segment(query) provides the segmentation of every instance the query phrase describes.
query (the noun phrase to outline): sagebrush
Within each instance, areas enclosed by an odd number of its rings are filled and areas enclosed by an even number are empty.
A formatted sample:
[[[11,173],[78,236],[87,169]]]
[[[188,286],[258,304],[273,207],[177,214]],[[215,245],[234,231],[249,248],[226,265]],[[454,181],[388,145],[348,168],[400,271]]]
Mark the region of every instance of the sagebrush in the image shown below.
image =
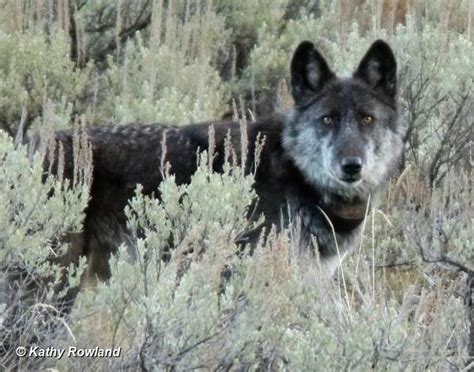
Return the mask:
[[[473,367],[474,277],[472,158],[473,82],[472,3],[468,1],[297,1],[196,1],[13,1],[0,3],[0,126],[6,134],[1,134],[0,293],[1,367],[13,369],[204,369],[340,370],[353,369],[468,370]],[[87,145],[78,139],[83,170],[71,184],[42,173],[48,140],[35,156],[22,145],[22,136],[42,132],[45,139],[53,129],[101,124],[135,122],[184,124],[234,115],[237,106],[240,116],[249,119],[291,107],[287,63],[297,43],[308,38],[316,44],[338,70],[352,70],[361,54],[377,37],[389,41],[399,59],[401,115],[407,129],[405,161],[398,180],[393,181],[365,223],[364,235],[357,253],[346,260],[333,281],[322,278],[317,257],[301,257],[288,234],[271,233],[267,243],[258,245],[252,255],[241,253],[234,242],[253,194],[252,177],[229,164],[223,175],[209,172],[205,158],[189,185],[177,186],[171,176],[161,185],[161,202],[144,196],[138,189],[127,210],[128,224],[135,237],[111,259],[112,279],[91,289],[85,282],[72,311],[63,311],[64,295],[78,285],[86,264],[82,261],[64,271],[57,263],[67,241],[80,233],[87,197]],[[17,358],[15,347],[33,345],[60,347],[121,347],[120,358]],[[169,250],[169,235],[177,236],[166,260],[161,260],[163,249]]]

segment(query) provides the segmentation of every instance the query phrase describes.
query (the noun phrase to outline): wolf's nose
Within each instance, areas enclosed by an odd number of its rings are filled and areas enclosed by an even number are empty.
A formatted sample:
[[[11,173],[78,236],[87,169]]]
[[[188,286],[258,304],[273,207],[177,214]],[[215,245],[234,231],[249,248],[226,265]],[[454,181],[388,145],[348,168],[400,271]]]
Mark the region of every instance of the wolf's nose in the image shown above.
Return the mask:
[[[341,162],[342,169],[345,174],[349,176],[355,176],[359,174],[361,172],[362,168],[362,160],[360,157],[350,156],[351,157],[346,157],[342,159],[342,164]]]

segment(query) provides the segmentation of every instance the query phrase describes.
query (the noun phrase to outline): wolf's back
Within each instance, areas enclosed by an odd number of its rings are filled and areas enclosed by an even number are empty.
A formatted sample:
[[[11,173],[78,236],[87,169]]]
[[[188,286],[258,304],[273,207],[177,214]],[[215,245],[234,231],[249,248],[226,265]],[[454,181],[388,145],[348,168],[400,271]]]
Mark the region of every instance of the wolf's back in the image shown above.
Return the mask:
[[[214,171],[221,171],[224,162],[225,146],[229,146],[238,163],[242,158],[243,143],[247,148],[247,169],[252,172],[255,168],[255,145],[257,138],[265,141],[258,171],[256,184],[271,188],[272,158],[281,154],[280,140],[283,122],[283,117],[274,116],[247,125],[245,129],[237,122],[209,122],[178,127],[173,127],[156,124],[145,125],[135,124],[120,126],[98,126],[85,129],[92,152],[92,184],[90,190],[90,200],[86,210],[84,225],[83,239],[77,241],[83,242],[83,248],[74,247],[74,251],[88,256],[89,269],[92,275],[104,278],[109,277],[108,261],[112,252],[125,240],[127,235],[124,209],[139,183],[143,188],[143,193],[147,195],[152,194],[159,198],[158,189],[167,168],[174,177],[177,184],[188,183],[197,167],[198,161],[198,153],[209,149],[209,130],[212,125],[215,147]],[[56,141],[62,145],[64,151],[65,177],[70,178],[74,170],[73,131],[56,132]]]

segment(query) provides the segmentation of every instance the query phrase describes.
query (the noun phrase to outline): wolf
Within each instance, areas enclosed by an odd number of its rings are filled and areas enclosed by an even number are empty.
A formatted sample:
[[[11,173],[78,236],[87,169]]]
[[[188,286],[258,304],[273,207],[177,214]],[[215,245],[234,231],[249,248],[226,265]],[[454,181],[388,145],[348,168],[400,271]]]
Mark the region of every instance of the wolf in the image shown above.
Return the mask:
[[[394,54],[386,42],[377,39],[370,47],[352,75],[342,77],[335,74],[312,42],[304,41],[296,48],[290,64],[291,92],[294,102],[293,110],[284,115],[270,115],[247,125],[249,164],[255,164],[255,148],[258,138],[265,138],[255,175],[254,187],[258,196],[254,216],[263,214],[265,231],[276,225],[279,229],[298,226],[301,244],[318,251],[321,261],[327,263],[332,273],[339,263],[341,257],[352,250],[360,237],[364,219],[372,206],[372,202],[389,178],[396,173],[403,149],[403,128],[398,121],[397,66]],[[87,255],[89,275],[105,280],[110,276],[108,261],[118,245],[128,238],[124,210],[138,183],[143,186],[143,193],[159,197],[158,188],[164,176],[160,164],[166,161],[178,184],[188,183],[197,166],[198,151],[209,150],[208,130],[213,127],[216,156],[213,165],[215,171],[221,171],[224,161],[224,145],[229,139],[237,153],[241,147],[242,128],[237,122],[208,122],[176,127],[157,124],[89,127],[87,131],[93,154],[93,178],[80,247],[76,249],[76,258]],[[71,130],[56,133],[56,140],[62,144],[66,158],[66,174],[71,173],[73,137]],[[250,243],[259,237],[260,231],[243,234],[242,243]]]

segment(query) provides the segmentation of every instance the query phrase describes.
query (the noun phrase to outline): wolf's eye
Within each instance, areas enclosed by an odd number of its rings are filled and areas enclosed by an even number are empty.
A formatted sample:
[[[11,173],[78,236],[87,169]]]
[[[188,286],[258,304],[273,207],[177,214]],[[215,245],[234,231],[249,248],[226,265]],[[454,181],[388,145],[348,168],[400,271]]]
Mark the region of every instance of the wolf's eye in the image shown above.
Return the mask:
[[[333,118],[330,116],[324,116],[323,118],[323,122],[326,124],[332,124],[333,122]]]
[[[363,116],[362,120],[364,124],[369,124],[373,123],[374,119],[374,117],[370,115],[366,115],[364,116]]]

